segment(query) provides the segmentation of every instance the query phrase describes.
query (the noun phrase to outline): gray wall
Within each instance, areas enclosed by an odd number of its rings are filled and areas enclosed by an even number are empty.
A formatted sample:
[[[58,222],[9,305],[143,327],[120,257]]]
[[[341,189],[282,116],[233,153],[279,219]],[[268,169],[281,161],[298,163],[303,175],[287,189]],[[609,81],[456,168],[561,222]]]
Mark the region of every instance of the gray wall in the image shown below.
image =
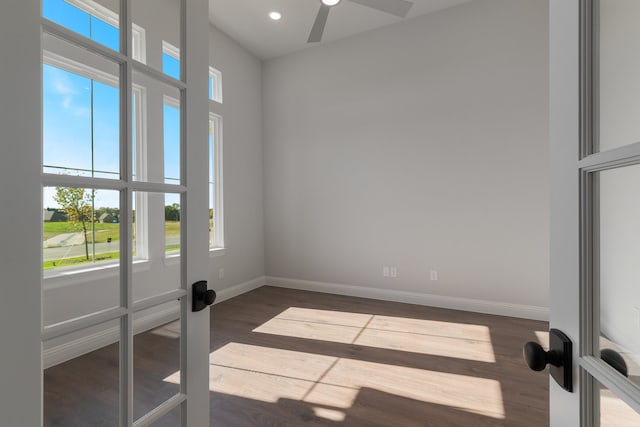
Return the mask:
[[[547,307],[549,290],[548,27],[548,2],[541,0],[481,0],[264,63],[264,95],[266,272],[271,276]],[[398,279],[382,277],[383,265],[398,266]],[[428,280],[431,269],[439,271],[439,281]]]
[[[222,72],[223,92],[223,104],[215,107],[215,112],[223,117],[224,201],[224,219],[226,256],[212,258],[210,282],[214,288],[218,290],[264,276],[263,185],[262,100],[262,64],[258,59],[212,25],[210,31],[210,64]],[[220,281],[218,273],[220,268],[224,268],[224,278]]]

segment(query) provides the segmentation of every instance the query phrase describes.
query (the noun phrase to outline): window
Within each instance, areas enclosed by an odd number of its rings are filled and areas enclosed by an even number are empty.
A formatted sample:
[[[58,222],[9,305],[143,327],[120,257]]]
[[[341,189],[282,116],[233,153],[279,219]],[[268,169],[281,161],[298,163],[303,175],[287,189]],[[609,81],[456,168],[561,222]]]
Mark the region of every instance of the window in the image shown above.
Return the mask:
[[[43,64],[42,68],[43,88],[43,172],[47,174],[67,175],[116,180],[120,178],[120,110],[119,67],[103,58],[45,33],[43,40]],[[118,260],[120,247],[120,193],[114,190],[83,188],[62,185],[43,187],[43,268],[49,278],[53,270],[65,267],[87,268],[87,264]],[[146,102],[143,87],[133,86],[133,140],[142,142],[134,145],[134,170],[143,173],[145,156],[142,149],[146,136],[146,126],[143,119]],[[146,243],[146,221],[137,221],[134,226],[134,255],[139,258],[147,256]],[[140,193],[132,202],[139,218],[145,218],[146,197]],[[65,52],[64,56],[56,52]]]
[[[118,13],[92,0],[42,0],[42,9],[43,17],[84,36],[113,50],[119,51],[119,18]],[[146,64],[146,36],[144,28],[132,23],[132,58]]]
[[[119,52],[118,14],[90,0],[43,0],[42,4],[44,17],[101,44]]]
[[[222,140],[222,117],[210,112],[209,152],[209,241],[210,249],[219,249],[224,248],[223,204],[222,165],[223,165],[222,156],[223,151]]]
[[[180,184],[180,159],[181,155],[180,150],[180,101],[169,96],[165,95],[163,109],[163,134],[164,148],[164,182],[170,184]]]
[[[162,64],[163,73],[180,81],[180,53],[179,49],[164,40],[162,44],[163,45]]]
[[[223,103],[222,88],[222,75],[220,71],[210,66],[209,71],[209,99],[219,103]]]

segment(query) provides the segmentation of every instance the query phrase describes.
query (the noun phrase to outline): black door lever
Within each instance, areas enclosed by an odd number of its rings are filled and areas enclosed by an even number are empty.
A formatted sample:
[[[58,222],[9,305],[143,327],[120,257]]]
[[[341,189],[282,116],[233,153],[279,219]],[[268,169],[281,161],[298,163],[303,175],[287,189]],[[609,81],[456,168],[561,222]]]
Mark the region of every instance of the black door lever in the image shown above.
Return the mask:
[[[192,285],[192,311],[195,312],[200,311],[209,306],[213,304],[216,298],[216,292],[213,290],[207,290],[207,281],[198,281]]]
[[[543,371],[548,363],[550,366],[550,373],[557,383],[567,391],[572,392],[572,342],[564,333],[556,329],[551,329],[549,333],[550,349],[546,351],[536,342],[527,342],[523,349],[523,356],[529,368],[535,371]]]
[[[601,359],[605,362],[611,366],[624,376],[628,378],[628,369],[627,365],[625,361],[621,355],[615,351],[611,349],[602,349],[601,352]]]

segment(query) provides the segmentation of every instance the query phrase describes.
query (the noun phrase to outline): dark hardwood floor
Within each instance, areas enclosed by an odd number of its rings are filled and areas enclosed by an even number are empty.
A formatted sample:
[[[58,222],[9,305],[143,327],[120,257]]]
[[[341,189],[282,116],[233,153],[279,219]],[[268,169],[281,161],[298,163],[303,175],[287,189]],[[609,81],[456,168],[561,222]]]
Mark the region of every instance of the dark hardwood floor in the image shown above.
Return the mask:
[[[225,427],[278,426],[539,426],[548,425],[548,375],[529,371],[522,360],[522,346],[526,341],[537,340],[545,344],[548,325],[542,322],[269,287],[264,287],[212,307],[210,391],[212,425]],[[45,426],[110,426],[116,424],[118,379],[117,345],[113,345],[45,370]],[[177,341],[173,324],[136,336],[136,386],[134,390],[134,407],[141,411],[148,410],[176,392]],[[179,413],[172,413],[157,426],[178,426]]]

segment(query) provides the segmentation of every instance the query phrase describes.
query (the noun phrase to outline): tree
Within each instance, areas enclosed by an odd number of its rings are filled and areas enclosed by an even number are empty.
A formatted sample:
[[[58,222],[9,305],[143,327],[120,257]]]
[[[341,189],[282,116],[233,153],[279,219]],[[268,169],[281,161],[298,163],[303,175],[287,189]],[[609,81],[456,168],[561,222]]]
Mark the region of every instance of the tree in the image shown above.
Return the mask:
[[[165,221],[180,221],[180,205],[177,203],[172,203],[174,204],[165,206]]]
[[[89,260],[88,242],[87,235],[87,224],[94,221],[92,206],[92,199],[93,195],[87,194],[83,188],[76,188],[56,187],[56,193],[53,198],[62,208],[66,212],[68,222],[78,224],[81,228],[84,234],[85,249],[86,255],[86,259]]]

